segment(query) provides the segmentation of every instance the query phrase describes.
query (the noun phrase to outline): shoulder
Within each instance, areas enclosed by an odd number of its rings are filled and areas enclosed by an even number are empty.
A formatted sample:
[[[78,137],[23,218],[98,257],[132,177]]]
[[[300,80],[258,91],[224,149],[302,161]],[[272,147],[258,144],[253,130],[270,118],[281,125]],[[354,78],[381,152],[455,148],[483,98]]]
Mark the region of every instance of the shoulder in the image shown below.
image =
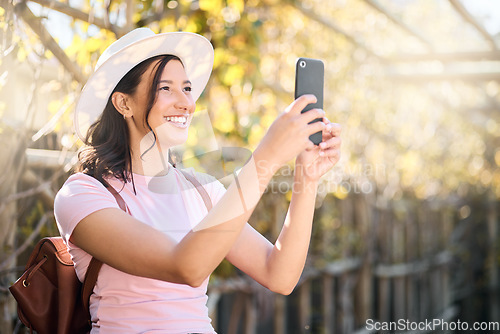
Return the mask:
[[[76,173],[69,177],[56,195],[54,202],[54,212],[57,224],[61,234],[67,242],[73,230],[80,221],[91,213],[106,208],[119,208],[112,194],[105,188],[103,184],[96,179],[83,173]]]
[[[56,206],[60,204],[68,204],[70,203],[75,204],[82,199],[89,200],[93,198],[97,199],[108,198],[113,199],[111,193],[106,189],[102,183],[93,177],[83,173],[75,173],[68,178],[56,195],[54,205]]]
[[[106,191],[106,189],[102,183],[93,177],[83,173],[75,173],[68,178],[59,191],[56,196],[62,196],[75,193],[94,190],[101,190]]]

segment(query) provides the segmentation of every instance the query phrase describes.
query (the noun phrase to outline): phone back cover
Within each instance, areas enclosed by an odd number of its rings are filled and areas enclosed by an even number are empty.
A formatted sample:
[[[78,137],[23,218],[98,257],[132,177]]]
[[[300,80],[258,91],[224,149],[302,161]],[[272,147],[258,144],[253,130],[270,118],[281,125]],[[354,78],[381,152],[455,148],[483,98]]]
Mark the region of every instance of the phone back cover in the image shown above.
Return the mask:
[[[306,58],[298,58],[296,65],[295,98],[297,98],[306,94],[312,94],[316,96],[317,102],[306,106],[302,111],[302,113],[306,112],[312,109],[323,109],[323,98],[324,76],[324,65],[321,60]],[[309,138],[314,144],[318,145],[322,140],[322,131],[312,134]],[[321,121],[321,118],[317,118],[310,123]]]
[[[322,61],[317,59],[299,58],[296,64],[295,99],[306,94],[312,94],[316,96],[317,102],[306,106],[302,112],[317,108],[319,109],[323,109],[323,98],[324,76],[324,65]],[[303,60],[307,66],[303,67],[300,65]]]

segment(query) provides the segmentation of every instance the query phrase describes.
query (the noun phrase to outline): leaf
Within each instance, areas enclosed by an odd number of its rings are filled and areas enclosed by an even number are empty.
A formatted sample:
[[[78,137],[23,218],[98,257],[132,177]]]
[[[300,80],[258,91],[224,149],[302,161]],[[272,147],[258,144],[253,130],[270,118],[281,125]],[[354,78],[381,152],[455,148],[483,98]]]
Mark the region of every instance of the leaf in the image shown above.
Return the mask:
[[[228,0],[227,2],[229,6],[235,8],[240,14],[244,11],[245,5],[243,0]]]
[[[223,4],[221,0],[199,0],[199,5],[200,9],[216,16],[220,13],[223,7]]]

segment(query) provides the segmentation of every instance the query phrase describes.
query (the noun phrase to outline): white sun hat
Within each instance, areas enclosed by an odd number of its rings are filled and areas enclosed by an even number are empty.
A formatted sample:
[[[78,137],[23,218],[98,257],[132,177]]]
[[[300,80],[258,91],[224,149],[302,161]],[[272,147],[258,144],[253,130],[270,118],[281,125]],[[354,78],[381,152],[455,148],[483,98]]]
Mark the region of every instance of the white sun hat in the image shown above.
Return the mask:
[[[94,73],[88,80],[81,93],[75,109],[74,120],[75,131],[79,138],[84,140],[91,124],[96,121],[103,111],[113,90],[121,79],[134,67],[146,59],[156,56],[166,54],[174,55],[180,58],[184,66],[188,78],[192,83],[192,95],[195,101],[199,98],[209,79],[213,67],[214,51],[210,42],[204,37],[197,34],[185,32],[173,32],[156,34],[148,28],[137,28],[123,36],[108,47],[99,58]]]

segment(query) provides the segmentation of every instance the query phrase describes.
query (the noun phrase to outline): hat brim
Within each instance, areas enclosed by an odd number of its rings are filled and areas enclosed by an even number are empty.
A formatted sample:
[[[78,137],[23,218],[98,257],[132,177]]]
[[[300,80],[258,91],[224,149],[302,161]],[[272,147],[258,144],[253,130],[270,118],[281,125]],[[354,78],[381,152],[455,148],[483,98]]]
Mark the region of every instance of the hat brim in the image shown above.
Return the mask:
[[[147,59],[155,56],[167,54],[174,55],[181,59],[185,68],[187,76],[192,84],[192,95],[195,101],[199,98],[209,79],[213,67],[214,53],[211,43],[201,35],[185,32],[173,32],[152,35],[127,46],[101,64],[89,79],[83,89],[76,105],[74,117],[74,124],[76,133],[80,139],[84,140],[91,124],[95,122],[103,111],[113,90],[121,79],[135,66]]]

